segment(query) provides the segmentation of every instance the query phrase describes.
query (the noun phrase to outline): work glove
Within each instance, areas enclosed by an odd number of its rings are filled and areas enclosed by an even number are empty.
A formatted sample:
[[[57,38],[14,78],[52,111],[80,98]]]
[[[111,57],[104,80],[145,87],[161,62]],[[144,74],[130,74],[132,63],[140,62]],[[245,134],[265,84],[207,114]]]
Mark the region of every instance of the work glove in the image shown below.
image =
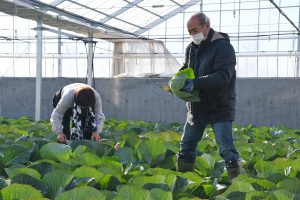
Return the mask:
[[[194,84],[192,79],[186,79],[185,82],[184,86],[179,90],[181,91],[189,93],[193,93],[192,92],[194,88]]]

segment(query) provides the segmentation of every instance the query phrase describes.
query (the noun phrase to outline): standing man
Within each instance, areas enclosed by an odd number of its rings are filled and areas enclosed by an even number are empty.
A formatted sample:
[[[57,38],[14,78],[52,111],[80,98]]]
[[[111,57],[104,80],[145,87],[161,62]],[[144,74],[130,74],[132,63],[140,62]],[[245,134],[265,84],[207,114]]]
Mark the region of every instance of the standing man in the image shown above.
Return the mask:
[[[82,139],[93,140],[99,142],[100,138],[100,134],[102,130],[105,118],[105,117],[102,111],[102,104],[101,99],[99,94],[96,90],[89,86],[85,84],[81,83],[74,83],[64,87],[55,94],[53,98],[53,105],[54,109],[51,115],[50,121],[52,126],[53,131],[57,134],[57,139],[59,143],[66,143],[66,139],[77,140],[84,140]],[[72,122],[70,125],[70,120]]]
[[[187,46],[185,56],[185,63],[181,69],[191,68],[195,71],[195,80],[187,79],[181,91],[190,92],[194,90],[199,90],[200,102],[187,102],[188,114],[180,144],[180,150],[177,155],[177,170],[182,172],[193,171],[195,166],[196,152],[197,143],[201,140],[205,127],[210,123],[214,131],[216,141],[219,148],[219,154],[224,160],[230,180],[236,177],[243,172],[239,155],[234,146],[232,136],[232,122],[235,118],[235,108],[236,94],[235,90],[236,74],[235,68],[236,62],[235,52],[231,44],[227,34],[214,31],[210,26],[210,19],[203,13],[195,13],[189,20],[187,24],[188,31],[193,41]]]

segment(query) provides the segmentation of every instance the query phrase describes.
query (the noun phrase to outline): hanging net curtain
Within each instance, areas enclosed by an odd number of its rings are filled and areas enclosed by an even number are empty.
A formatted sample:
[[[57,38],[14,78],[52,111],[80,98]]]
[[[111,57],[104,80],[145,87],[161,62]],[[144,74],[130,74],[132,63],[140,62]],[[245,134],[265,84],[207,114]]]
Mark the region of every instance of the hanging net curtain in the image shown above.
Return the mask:
[[[154,40],[143,40],[139,41],[114,42],[114,51],[113,62],[112,75],[115,77],[147,77],[151,76],[162,77],[170,77],[180,69],[180,63],[172,55],[165,46],[163,42]]]

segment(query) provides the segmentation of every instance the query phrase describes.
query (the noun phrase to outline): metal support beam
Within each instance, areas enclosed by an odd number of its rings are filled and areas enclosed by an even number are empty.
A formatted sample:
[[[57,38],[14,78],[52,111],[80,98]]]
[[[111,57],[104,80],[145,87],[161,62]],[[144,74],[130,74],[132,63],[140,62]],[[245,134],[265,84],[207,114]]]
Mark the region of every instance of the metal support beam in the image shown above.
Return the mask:
[[[55,6],[57,6],[67,0],[57,0],[53,1],[50,5]]]
[[[52,32],[53,33],[63,36],[65,36],[72,40],[84,40],[87,38],[85,37],[81,37],[77,35],[72,34],[61,31],[61,29],[58,30],[45,27],[41,27],[43,28],[39,28],[42,29],[44,31]],[[37,30],[37,28],[33,28],[33,30]]]
[[[93,48],[93,37],[92,33],[89,34],[88,43],[88,54],[87,71],[87,80],[88,78],[87,83],[88,85],[93,86],[93,53],[94,55]]]
[[[288,20],[293,27],[297,30],[298,34],[300,34],[300,30],[293,22],[283,11],[273,0],[269,0],[278,10],[280,13],[282,15]]]
[[[219,31],[222,31],[221,26],[222,28],[222,0],[220,0],[219,9]]]
[[[143,10],[156,16],[161,18],[163,17],[157,14],[156,13],[144,8],[145,7],[138,6],[140,5],[135,5],[136,7]],[[129,1],[125,0],[124,0],[125,2],[130,3]]]
[[[296,71],[296,75],[294,76],[298,77],[300,76],[299,72],[300,66],[300,58],[298,57],[297,56]],[[300,34],[298,34],[298,40],[297,51],[299,54],[300,50]],[[298,27],[300,30],[300,6],[299,9],[299,14]]]
[[[203,0],[201,0],[200,5],[200,10],[202,13],[203,9]]]
[[[288,58],[295,57],[300,57],[300,52],[294,51],[284,51],[280,52],[272,51],[270,52],[252,52],[240,53],[236,53],[236,57],[290,57]],[[136,58],[141,59],[148,59],[150,58],[150,54],[141,53],[133,54],[125,54],[121,53],[107,54],[98,53],[94,55],[94,58],[101,59],[112,59],[116,58],[116,59],[120,58],[125,59],[125,58],[136,59]],[[17,53],[14,54],[0,53],[0,58],[11,58],[16,57],[20,59],[23,58],[29,59],[28,58],[34,59],[36,58],[36,54],[25,54],[21,53],[17,54]],[[151,55],[151,57],[156,58],[184,58],[185,56],[184,54],[178,53],[169,54],[163,53],[156,53],[153,55]],[[75,53],[73,54],[61,54],[61,58],[64,59],[78,59],[85,60],[87,59],[86,54],[80,53]],[[49,59],[53,59],[54,58],[56,59],[60,56],[57,54],[53,54],[51,53],[47,54],[43,53],[43,58]]]
[[[43,22],[41,18],[40,17],[37,21],[37,28],[38,26],[37,34],[36,61],[36,79],[35,104],[35,121],[39,121],[41,118],[41,97],[42,89],[41,91],[42,81],[42,58],[43,54],[42,49],[43,51],[42,44],[42,30]]]
[[[129,3],[125,6],[116,11],[108,16],[101,20],[100,21],[101,23],[105,23],[110,20],[116,17],[120,14],[121,14],[126,11],[128,10],[139,3],[143,1],[144,0],[136,0],[132,2],[127,2]]]
[[[113,33],[126,34],[129,36],[138,37],[138,36],[130,32],[104,24],[94,20],[86,18],[76,14],[77,13],[72,13],[54,6],[35,0],[14,0],[14,4],[19,5],[21,5],[32,8],[34,10],[39,10],[45,12],[45,10],[57,13],[58,14],[57,18],[61,18],[66,17],[77,22],[90,26],[93,28],[101,28],[105,30],[106,31],[112,31]]]
[[[61,39],[61,29],[58,29],[58,56],[59,54],[58,63],[58,77],[62,77],[62,65],[61,52],[61,48],[62,44]]]
[[[177,2],[173,0],[170,0],[170,1],[178,6],[183,6]]]
[[[109,17],[111,16],[105,13],[90,7],[84,5],[75,1],[71,0],[68,1],[70,2],[77,5],[87,9],[90,10],[91,10],[98,13],[107,16],[105,17]],[[126,21],[120,18],[115,17],[115,19],[116,19],[122,22],[138,28],[143,28],[139,26],[128,21]],[[100,23],[102,23],[101,20]]]
[[[133,33],[133,34],[138,35],[140,35],[145,32],[161,23],[165,21],[179,13],[183,11],[201,1],[202,0],[191,0],[181,6],[162,17],[147,25],[141,29],[140,29]]]

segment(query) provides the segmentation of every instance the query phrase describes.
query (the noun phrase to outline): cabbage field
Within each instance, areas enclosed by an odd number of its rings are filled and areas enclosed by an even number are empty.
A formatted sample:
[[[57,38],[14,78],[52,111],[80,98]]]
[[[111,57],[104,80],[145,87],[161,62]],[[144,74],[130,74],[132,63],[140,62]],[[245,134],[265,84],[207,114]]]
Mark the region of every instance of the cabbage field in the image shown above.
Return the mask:
[[[226,199],[247,200],[267,199],[271,200],[300,199],[300,130],[291,129],[284,127],[274,127],[234,126],[233,137],[237,148],[241,155],[247,173],[236,178],[230,186],[227,174],[224,170],[224,162],[218,154],[218,150],[211,127],[207,127],[202,140],[197,147],[198,153],[195,172],[180,173],[175,171],[176,153],[179,149],[179,145],[183,124],[174,123],[170,124],[144,122],[140,121],[121,121],[113,119],[106,120],[100,143],[92,141],[74,141],[67,145],[56,143],[56,136],[52,133],[48,120],[35,123],[26,116],[16,120],[0,117],[0,199],[7,200],[19,199],[30,200],[46,199],[69,200],[112,200],[130,200],[215,199],[222,200]],[[114,148],[119,141],[120,148]]]

